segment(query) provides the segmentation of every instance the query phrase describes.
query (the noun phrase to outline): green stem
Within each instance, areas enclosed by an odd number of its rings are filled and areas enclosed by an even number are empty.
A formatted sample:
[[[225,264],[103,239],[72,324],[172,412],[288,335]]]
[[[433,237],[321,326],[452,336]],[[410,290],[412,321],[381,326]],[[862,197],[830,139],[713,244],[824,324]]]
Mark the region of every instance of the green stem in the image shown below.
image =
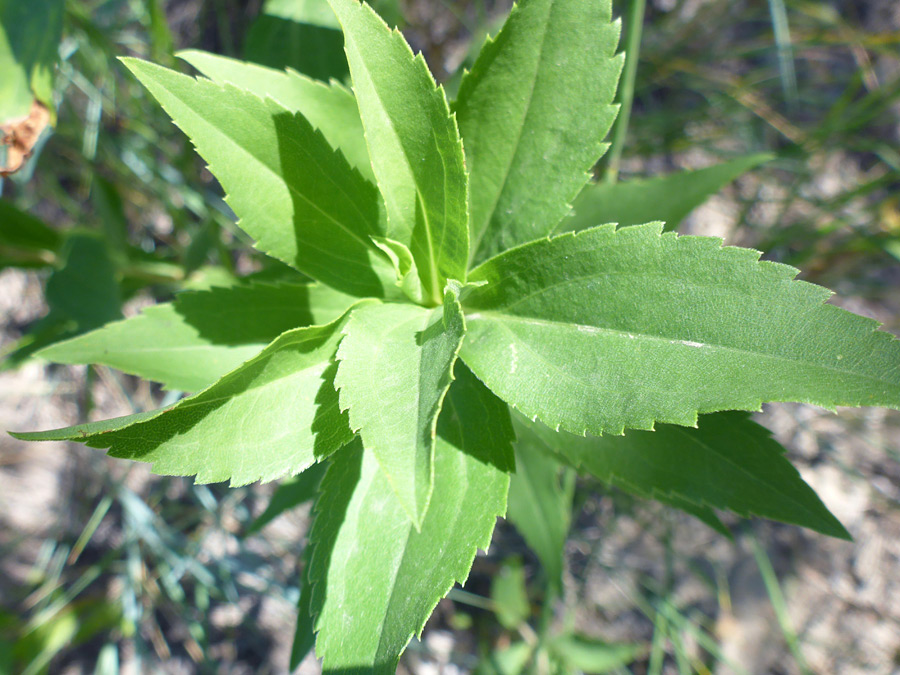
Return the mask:
[[[606,172],[604,178],[605,182],[613,184],[617,181],[621,157],[628,129],[633,101],[637,66],[639,55],[646,0],[631,0],[630,9],[626,25],[625,61],[619,94],[619,100],[620,108],[615,125]]]

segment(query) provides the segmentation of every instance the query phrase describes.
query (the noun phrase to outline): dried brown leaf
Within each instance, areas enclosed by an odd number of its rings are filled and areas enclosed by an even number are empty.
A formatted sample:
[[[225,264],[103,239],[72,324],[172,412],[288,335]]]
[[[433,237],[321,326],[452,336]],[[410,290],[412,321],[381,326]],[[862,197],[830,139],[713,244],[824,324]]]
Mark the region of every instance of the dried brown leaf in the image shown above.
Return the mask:
[[[7,176],[19,170],[31,154],[41,134],[50,121],[50,114],[48,108],[39,101],[35,99],[32,104],[32,108],[27,116],[9,120],[0,125],[1,144],[6,147],[6,161],[0,165],[0,176]]]

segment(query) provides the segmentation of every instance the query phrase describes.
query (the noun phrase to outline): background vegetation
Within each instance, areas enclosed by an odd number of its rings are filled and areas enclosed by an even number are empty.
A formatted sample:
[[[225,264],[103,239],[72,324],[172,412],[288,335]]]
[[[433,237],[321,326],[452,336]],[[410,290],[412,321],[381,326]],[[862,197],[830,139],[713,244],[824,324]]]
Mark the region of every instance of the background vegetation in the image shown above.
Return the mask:
[[[574,485],[563,599],[543,608],[537,561],[513,529],[502,525],[489,555],[478,558],[466,591],[454,591],[402,662],[412,672],[452,671],[513,672],[515,654],[504,648],[544,626],[576,625],[585,633],[620,646],[608,652],[617,672],[892,672],[900,666],[900,464],[900,415],[878,410],[830,416],[803,406],[777,406],[766,417],[819,493],[857,539],[849,545],[766,523],[751,523],[728,540],[693,521],[584,480]],[[226,0],[71,0],[65,3],[54,93],[59,118],[22,171],[0,182],[0,424],[5,428],[43,428],[156,407],[167,400],[156,388],[108,369],[51,367],[28,358],[36,348],[171,297],[179,288],[207,286],[253,272],[279,274],[277,267],[248,248],[216,184],[184,137],[114,58],[134,54],[175,66],[174,50],[191,47],[338,78],[333,34],[296,26],[282,17],[281,3]],[[842,1],[625,0],[613,2],[629,36],[642,24],[636,80],[621,93],[633,105],[627,133],[597,169],[599,176],[642,177],[706,166],[756,152],[774,152],[775,159],[747,174],[690,215],[680,229],[762,249],[766,257],[803,267],[803,277],[839,291],[851,308],[900,329],[900,8],[893,0]],[[232,489],[154,477],[83,448],[27,447],[3,437],[0,448],[0,672],[283,672],[287,669],[306,514],[305,505],[264,527],[253,521],[267,505],[273,486]],[[505,0],[393,0],[378,7],[392,21],[402,20],[408,38],[452,91],[456,73],[509,10]],[[50,226],[30,241],[14,241],[3,227],[24,212]],[[571,664],[590,673],[603,670],[597,660]],[[301,38],[315,50],[294,49]]]

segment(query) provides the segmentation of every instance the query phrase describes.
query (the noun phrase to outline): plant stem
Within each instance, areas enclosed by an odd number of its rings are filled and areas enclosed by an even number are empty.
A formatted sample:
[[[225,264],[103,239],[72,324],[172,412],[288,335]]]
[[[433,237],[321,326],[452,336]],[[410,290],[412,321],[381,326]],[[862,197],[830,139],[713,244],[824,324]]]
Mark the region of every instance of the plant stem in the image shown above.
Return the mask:
[[[606,183],[614,184],[618,179],[619,166],[630,119],[634,94],[636,72],[639,55],[646,0],[631,0],[626,26],[625,57],[625,63],[619,93],[619,100],[620,108],[615,125],[606,172],[604,178]]]

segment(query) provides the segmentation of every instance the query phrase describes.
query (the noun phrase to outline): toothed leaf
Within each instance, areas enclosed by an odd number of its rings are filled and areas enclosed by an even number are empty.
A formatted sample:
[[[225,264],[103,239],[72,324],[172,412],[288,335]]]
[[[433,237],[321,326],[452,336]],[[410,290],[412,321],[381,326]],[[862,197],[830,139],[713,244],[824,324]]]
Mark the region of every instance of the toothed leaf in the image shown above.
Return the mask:
[[[612,105],[623,61],[616,53],[621,24],[612,21],[611,0],[524,0],[514,8],[498,36],[485,44],[471,72],[464,77],[455,106],[470,176],[470,257],[476,264],[508,248],[548,235],[570,210],[569,205],[589,179],[590,171],[608,146],[602,142],[616,117],[617,107]]]
[[[181,293],[174,302],[148,307],[138,316],[106,325],[99,329],[41,350],[36,356],[58,363],[79,364],[104,364],[163,384],[166,388],[187,391],[200,391],[255,355],[282,333],[293,328],[331,322],[344,312],[354,299],[326,286],[289,284],[275,285],[249,285]]]
[[[353,312],[346,326],[338,354],[339,365],[336,379],[342,409],[349,409],[351,427],[360,433],[368,451],[374,454],[403,507],[416,524],[420,524],[427,509],[434,479],[433,455],[435,429],[442,402],[452,379],[451,375],[464,331],[462,312],[455,294],[447,292],[444,307],[431,310],[410,304],[374,304],[361,307]]]
[[[375,175],[386,205],[388,220],[387,237],[407,245],[412,253],[423,284],[431,301],[438,305],[446,281],[450,279],[465,280],[468,252],[467,184],[462,146],[455,120],[450,113],[443,89],[437,86],[421,55],[415,57],[401,33],[391,30],[370,7],[355,0],[328,0],[342,25],[354,90],[361,115]]]
[[[278,70],[196,50],[187,50],[177,53],[178,57],[190,64],[208,78],[221,84],[230,83],[263,98],[270,97],[292,112],[300,112],[313,127],[317,128],[332,147],[341,151],[349,163],[374,184],[374,180],[363,130],[355,98],[349,90],[337,81],[326,83],[311,78],[292,70]]]
[[[467,337],[461,353],[468,366],[498,395],[528,416],[575,433],[621,433],[624,428],[651,429],[657,421],[693,426],[698,414],[723,410],[758,410],[763,401],[800,401],[826,407],[872,405],[900,408],[900,340],[876,329],[877,323],[826,304],[830,291],[795,279],[795,268],[758,260],[759,252],[721,245],[721,239],[663,234],[659,223],[621,229],[605,226],[528,244],[491,259],[472,272],[471,281],[488,281],[466,297]]]
[[[309,573],[317,634],[316,650],[326,672],[394,673],[401,653],[413,634],[419,634],[437,603],[455,583],[465,583],[477,548],[487,548],[497,518],[505,512],[510,470],[512,466],[512,431],[507,407],[460,365],[440,417],[435,453],[435,482],[431,503],[419,531],[412,525],[372,452],[356,441],[336,455],[323,481],[311,535],[312,557]]]
[[[370,235],[383,235],[377,191],[337,153],[301,114],[291,112],[272,99],[264,99],[229,84],[220,85],[201,78],[195,79],[138,59],[122,59],[192,141],[226,191],[228,202],[240,219],[239,226],[257,240],[257,248],[346,294],[381,297],[395,289],[391,264],[369,240]]]
[[[742,411],[701,416],[697,429],[661,424],[656,431],[629,431],[623,436],[584,437],[552,430],[516,415],[516,429],[520,444],[535,449],[541,444],[601,480],[646,498],[682,499],[697,506],[731,511],[743,517],[758,516],[806,527],[830,536],[849,539],[848,533],[784,456],[784,450],[768,430],[755,423]]]
[[[106,448],[110,456],[152,463],[155,474],[195,476],[198,484],[229,480],[232,486],[271,480],[299,472],[345,445],[352,437],[346,414],[340,412],[333,380],[335,368],[331,362],[341,335],[343,318],[329,325],[296,329],[283,334],[256,357],[230,373],[204,391],[164,409],[52,431],[14,434],[22,440],[69,440],[82,442],[91,447]]]

